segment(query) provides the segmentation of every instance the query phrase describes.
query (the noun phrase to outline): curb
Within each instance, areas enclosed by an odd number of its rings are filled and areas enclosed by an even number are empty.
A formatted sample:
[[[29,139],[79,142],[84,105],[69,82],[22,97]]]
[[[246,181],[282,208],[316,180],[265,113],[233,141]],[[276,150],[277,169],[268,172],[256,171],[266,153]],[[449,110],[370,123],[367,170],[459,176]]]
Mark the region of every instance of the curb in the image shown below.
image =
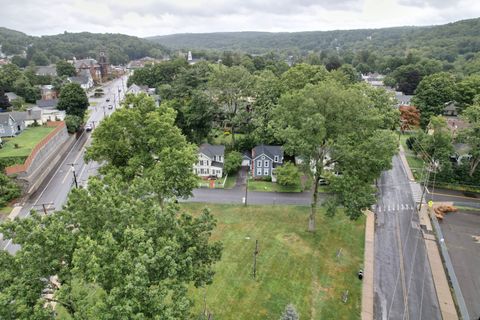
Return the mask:
[[[374,237],[375,233],[374,230],[375,222],[374,213],[369,210],[365,210],[366,219],[365,236],[364,259],[364,273],[362,289],[361,316],[362,320],[374,320],[374,287],[373,283],[374,271],[374,262],[375,258],[374,247]]]
[[[416,210],[419,217],[420,225],[424,227],[426,231],[422,230],[423,237],[430,267],[432,274],[435,290],[439,304],[440,311],[443,319],[446,320],[457,320],[459,319],[453,299],[445,268],[443,264],[438,246],[436,237],[433,232],[432,223],[425,204],[422,204],[420,211]],[[403,147],[400,144],[400,150],[399,155],[410,181],[415,181],[407,160],[405,154]]]

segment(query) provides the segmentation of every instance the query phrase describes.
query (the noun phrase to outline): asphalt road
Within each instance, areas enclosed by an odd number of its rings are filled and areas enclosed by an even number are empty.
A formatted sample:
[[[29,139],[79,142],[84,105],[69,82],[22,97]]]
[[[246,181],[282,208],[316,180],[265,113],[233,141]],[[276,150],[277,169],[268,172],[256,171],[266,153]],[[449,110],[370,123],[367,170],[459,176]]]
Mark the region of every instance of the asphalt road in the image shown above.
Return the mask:
[[[304,205],[309,205],[311,200],[311,192],[295,193],[261,192],[257,192],[249,191],[247,197],[247,204],[253,204],[272,205],[281,204]],[[229,190],[225,189],[196,189],[192,192],[194,196],[185,201],[196,202],[214,203],[237,204],[242,204],[245,196],[245,187],[238,187]],[[319,196],[319,203],[322,202],[326,195],[321,193]]]
[[[77,178],[77,184],[84,185],[90,176],[96,174],[98,167],[96,162],[85,163],[83,159],[85,149],[91,142],[90,133],[84,132],[82,137],[80,137],[58,167],[46,180],[43,185],[22,204],[22,209],[18,216],[21,218],[27,217],[30,213],[32,209],[42,211],[44,206],[48,213],[56,210],[60,210],[65,203],[71,188],[75,186],[72,166],[74,167]],[[105,84],[103,87],[105,95],[101,98],[89,98],[90,103],[94,103],[94,106],[89,107],[90,115],[87,124],[92,124],[96,125],[106,116],[112,113],[118,105],[118,89],[121,89],[120,96],[123,97],[127,78],[125,76],[122,83],[122,77]],[[0,241],[1,248],[13,253],[19,250],[19,246],[6,239]],[[106,102],[107,97],[111,102]],[[112,109],[107,108],[112,105]],[[114,107],[114,100],[116,104]]]
[[[475,193],[467,192],[429,187],[426,197],[427,201],[431,200],[435,202],[452,202],[456,205],[461,206],[475,207],[480,209],[480,193]]]
[[[375,302],[374,300],[375,319],[441,319],[437,297],[422,235],[419,224],[419,219],[415,209],[414,196],[408,179],[399,157],[395,156],[393,160],[393,169],[383,173],[379,181],[378,202],[373,208],[376,215],[375,234],[375,261],[374,282]]]
[[[480,236],[480,212],[464,211],[460,210],[459,212],[447,214],[440,224],[456,275],[471,319],[478,319],[480,315],[480,242],[476,242],[473,236]]]

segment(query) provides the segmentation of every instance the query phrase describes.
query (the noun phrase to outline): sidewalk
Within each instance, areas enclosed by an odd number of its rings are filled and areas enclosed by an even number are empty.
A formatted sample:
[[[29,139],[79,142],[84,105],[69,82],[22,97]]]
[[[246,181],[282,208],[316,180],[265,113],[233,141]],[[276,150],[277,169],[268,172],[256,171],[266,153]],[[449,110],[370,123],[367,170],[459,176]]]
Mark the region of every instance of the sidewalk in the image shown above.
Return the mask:
[[[432,224],[428,212],[426,204],[423,204],[420,211],[418,213],[423,236],[425,243],[426,249],[436,291],[438,302],[439,300],[440,311],[444,320],[455,320],[459,319],[452,296],[449,283],[447,277],[443,264],[435,235],[433,231]],[[407,174],[409,180],[414,181],[413,175],[406,158],[403,147],[400,144],[400,150],[399,154]]]
[[[374,265],[375,255],[374,246],[375,224],[375,218],[374,213],[369,210],[366,210],[365,246],[364,251],[364,273],[363,280],[362,293],[361,320],[374,320],[374,287],[373,283],[374,273]]]

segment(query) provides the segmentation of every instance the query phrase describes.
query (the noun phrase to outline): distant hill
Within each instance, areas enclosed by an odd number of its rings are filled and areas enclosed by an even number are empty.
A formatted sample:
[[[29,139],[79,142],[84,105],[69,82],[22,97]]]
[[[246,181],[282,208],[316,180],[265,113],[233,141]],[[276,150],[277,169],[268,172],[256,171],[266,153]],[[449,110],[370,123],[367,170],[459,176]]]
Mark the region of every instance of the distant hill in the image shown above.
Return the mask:
[[[252,53],[263,53],[271,51],[290,52],[303,52],[325,50],[340,50],[381,49],[383,54],[396,54],[414,48],[424,52],[435,58],[443,60],[451,60],[449,56],[454,55],[480,51],[480,18],[468,20],[464,20],[444,25],[423,27],[402,27],[375,29],[300,32],[284,33],[250,32],[203,33],[195,34],[179,34],[150,37],[148,39],[172,49],[182,49],[199,50],[212,49],[222,51],[230,50]]]
[[[157,57],[161,57],[168,52],[162,45],[137,37],[120,34],[100,34],[84,32],[80,33],[70,33],[66,32],[62,34],[38,37],[30,36],[20,32],[0,27],[0,43],[2,46],[2,52],[8,55],[17,54],[21,54],[26,51],[28,61],[35,60],[36,64],[41,64],[53,62],[59,59],[70,59],[74,56],[77,58],[97,57],[100,51],[105,51],[108,55],[111,63],[116,64],[127,63],[129,60],[141,58],[146,56]],[[47,60],[43,59],[45,54]]]

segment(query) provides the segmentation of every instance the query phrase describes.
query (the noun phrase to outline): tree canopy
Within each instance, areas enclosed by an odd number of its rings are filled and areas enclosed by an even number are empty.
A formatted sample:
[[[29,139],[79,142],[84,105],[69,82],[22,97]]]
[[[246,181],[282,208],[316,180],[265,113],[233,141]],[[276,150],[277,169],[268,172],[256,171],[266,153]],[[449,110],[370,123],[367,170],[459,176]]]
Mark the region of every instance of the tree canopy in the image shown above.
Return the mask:
[[[88,108],[89,104],[88,98],[85,92],[78,83],[68,83],[63,86],[60,94],[59,101],[57,106],[59,110],[65,110],[67,115],[74,115],[83,118],[85,113]]]

